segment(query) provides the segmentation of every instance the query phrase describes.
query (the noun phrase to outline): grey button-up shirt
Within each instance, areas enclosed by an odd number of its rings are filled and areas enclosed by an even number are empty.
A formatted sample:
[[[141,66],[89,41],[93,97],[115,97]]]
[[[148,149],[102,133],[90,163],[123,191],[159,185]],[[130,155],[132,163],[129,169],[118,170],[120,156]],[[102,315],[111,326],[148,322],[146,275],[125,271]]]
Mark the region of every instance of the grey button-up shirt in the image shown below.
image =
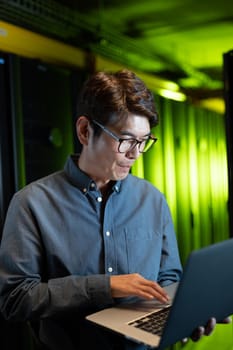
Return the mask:
[[[76,155],[68,158],[64,169],[28,185],[14,195],[9,208],[5,224],[0,252],[0,305],[2,313],[6,318],[16,320],[62,319],[65,314],[70,319],[78,318],[89,312],[115,303],[111,296],[109,276],[117,274],[139,273],[145,277],[165,285],[180,279],[181,267],[171,215],[164,196],[150,183],[129,174],[124,180],[113,183],[112,190],[105,204],[102,200],[102,196],[96,187],[96,183],[78,168],[75,161]]]

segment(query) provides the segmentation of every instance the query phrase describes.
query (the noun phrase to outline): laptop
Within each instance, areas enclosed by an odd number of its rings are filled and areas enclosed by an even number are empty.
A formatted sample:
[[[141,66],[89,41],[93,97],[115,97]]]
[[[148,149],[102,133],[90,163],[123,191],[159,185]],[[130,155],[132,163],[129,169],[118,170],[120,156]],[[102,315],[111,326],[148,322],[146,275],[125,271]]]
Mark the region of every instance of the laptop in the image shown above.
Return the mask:
[[[190,336],[197,327],[205,325],[210,318],[215,317],[219,322],[226,317],[233,314],[233,238],[228,239],[191,252],[184,267],[182,278],[180,282],[172,284],[165,288],[172,299],[170,304],[161,304],[155,299],[151,301],[139,301],[126,304],[119,304],[116,306],[108,308],[87,316],[86,319],[95,324],[101,326],[118,333],[136,342],[144,344],[150,347],[162,349]],[[163,318],[163,314],[167,314],[164,322],[164,326],[158,331],[154,331],[152,325],[156,322],[152,319],[159,314]]]

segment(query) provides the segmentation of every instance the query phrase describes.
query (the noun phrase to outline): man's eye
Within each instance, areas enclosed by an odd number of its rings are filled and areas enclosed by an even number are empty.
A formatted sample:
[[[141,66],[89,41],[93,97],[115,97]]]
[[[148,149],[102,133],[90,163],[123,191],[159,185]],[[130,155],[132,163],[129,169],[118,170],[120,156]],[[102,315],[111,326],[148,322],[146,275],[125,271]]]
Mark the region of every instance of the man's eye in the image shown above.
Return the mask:
[[[130,144],[134,143],[136,141],[133,139],[125,139],[124,142]]]

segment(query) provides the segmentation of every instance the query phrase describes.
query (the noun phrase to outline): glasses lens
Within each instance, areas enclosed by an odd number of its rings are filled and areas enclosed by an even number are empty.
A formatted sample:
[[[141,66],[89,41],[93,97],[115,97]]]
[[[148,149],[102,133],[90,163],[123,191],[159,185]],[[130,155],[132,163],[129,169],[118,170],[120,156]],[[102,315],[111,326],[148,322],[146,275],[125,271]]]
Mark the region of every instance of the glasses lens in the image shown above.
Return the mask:
[[[126,140],[121,140],[119,145],[119,149],[118,149],[120,153],[124,153],[129,151],[130,150],[134,148],[137,143],[137,141],[132,139],[127,140],[125,139]]]
[[[146,152],[152,147],[156,140],[156,139],[149,138],[143,142],[139,145],[139,150],[141,153],[145,153]]]
[[[149,139],[140,142],[135,139],[128,139],[130,140],[125,139],[120,141],[118,151],[121,153],[125,153],[130,151],[135,148],[138,144],[140,154],[141,153],[143,153],[149,150],[152,146],[157,140],[156,138],[147,138]]]

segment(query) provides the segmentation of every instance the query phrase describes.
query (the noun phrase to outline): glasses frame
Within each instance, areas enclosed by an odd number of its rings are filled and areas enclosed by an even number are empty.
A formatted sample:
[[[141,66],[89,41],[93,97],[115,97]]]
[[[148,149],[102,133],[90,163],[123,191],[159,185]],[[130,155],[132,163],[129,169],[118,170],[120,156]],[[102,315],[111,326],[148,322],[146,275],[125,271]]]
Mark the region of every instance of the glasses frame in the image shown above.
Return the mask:
[[[92,124],[93,123],[98,126],[106,133],[110,136],[116,141],[119,142],[118,148],[118,152],[121,153],[126,153],[131,151],[138,145],[139,145],[139,149],[138,147],[140,153],[144,153],[148,151],[156,142],[158,139],[151,134],[152,135],[149,135],[147,139],[141,141],[136,139],[137,138],[131,138],[125,139],[127,138],[122,138],[118,137],[118,136],[96,120],[92,120]],[[132,146],[127,150],[122,152],[120,149],[122,142],[126,141],[130,141],[130,140],[134,142]],[[144,151],[143,149],[141,152],[140,148],[140,145],[144,142],[149,140],[149,139],[153,141],[149,148],[148,149]]]

